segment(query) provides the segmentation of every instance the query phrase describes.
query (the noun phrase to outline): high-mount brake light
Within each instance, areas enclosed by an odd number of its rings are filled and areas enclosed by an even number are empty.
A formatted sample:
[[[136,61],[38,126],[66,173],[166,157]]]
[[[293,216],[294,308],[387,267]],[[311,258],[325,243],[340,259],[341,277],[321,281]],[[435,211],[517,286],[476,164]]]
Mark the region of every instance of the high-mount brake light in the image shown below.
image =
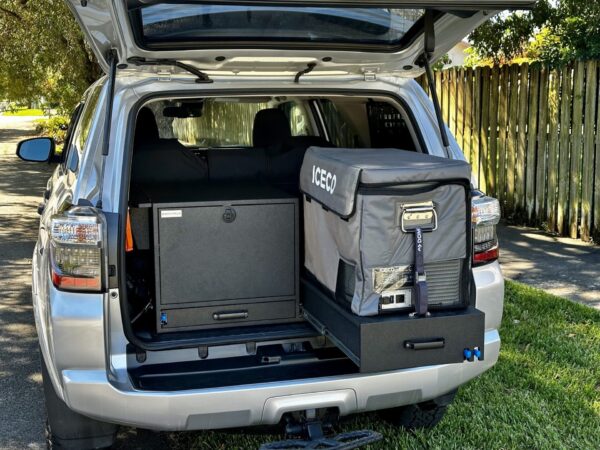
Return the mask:
[[[499,247],[496,227],[500,220],[501,216],[500,204],[497,199],[479,193],[472,198],[473,247],[473,266],[482,265],[499,259]]]
[[[106,228],[104,217],[96,208],[87,207],[73,207],[61,214],[54,216],[51,221],[50,238],[50,246],[51,272],[53,284],[58,288],[63,290],[97,292],[102,291],[105,262],[105,254],[103,245]]]

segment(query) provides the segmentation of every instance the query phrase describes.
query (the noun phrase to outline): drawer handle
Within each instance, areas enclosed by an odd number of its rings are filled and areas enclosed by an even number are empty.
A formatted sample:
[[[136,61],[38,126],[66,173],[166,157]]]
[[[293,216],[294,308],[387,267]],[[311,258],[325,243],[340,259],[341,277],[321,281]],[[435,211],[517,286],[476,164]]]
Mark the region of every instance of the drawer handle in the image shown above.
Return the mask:
[[[243,319],[247,319],[248,317],[248,311],[233,311],[231,312],[218,312],[213,314],[213,319],[218,321],[219,320],[228,320]]]
[[[415,341],[405,341],[403,346],[407,349],[416,350],[414,351],[422,350],[439,349],[445,347],[445,339],[439,337],[439,339]]]

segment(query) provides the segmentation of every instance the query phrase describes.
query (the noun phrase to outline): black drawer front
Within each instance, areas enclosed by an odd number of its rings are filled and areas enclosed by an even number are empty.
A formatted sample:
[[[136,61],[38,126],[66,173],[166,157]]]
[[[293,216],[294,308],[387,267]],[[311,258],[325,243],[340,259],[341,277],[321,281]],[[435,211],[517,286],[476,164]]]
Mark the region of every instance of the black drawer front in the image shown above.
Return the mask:
[[[264,323],[270,321],[291,319],[296,317],[296,300],[285,301],[241,304],[235,305],[169,309],[162,309],[160,316],[160,326],[162,330],[206,328],[226,326],[230,324],[239,325]]]
[[[405,313],[371,317],[363,317],[355,315],[340,305],[318,287],[310,283],[304,283],[304,309],[308,319],[324,331],[360,368],[363,373],[395,370],[441,364],[458,363],[465,361],[464,350],[478,348],[481,352],[480,359],[484,359],[485,314],[472,307],[456,311],[432,312],[430,317],[422,318],[411,318]]]
[[[297,265],[296,236],[296,205],[292,202],[285,203],[243,204],[235,201],[231,204],[181,207],[159,208],[156,214],[158,229],[157,245],[158,251],[157,267],[160,304],[166,306],[188,303],[189,305],[219,301],[285,297],[296,296],[296,269]]]

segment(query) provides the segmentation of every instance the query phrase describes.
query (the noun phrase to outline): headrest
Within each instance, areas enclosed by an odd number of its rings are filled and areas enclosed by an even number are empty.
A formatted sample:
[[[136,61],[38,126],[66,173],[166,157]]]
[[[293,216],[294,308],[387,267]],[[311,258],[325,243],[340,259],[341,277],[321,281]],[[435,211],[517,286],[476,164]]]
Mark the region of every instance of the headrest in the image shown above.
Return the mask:
[[[149,108],[145,107],[139,111],[137,118],[134,142],[134,146],[138,147],[141,145],[153,144],[159,142],[159,132],[158,127],[154,113]]]
[[[283,111],[279,109],[272,108],[259,111],[255,116],[253,130],[253,147],[268,148],[273,146],[280,145],[287,139],[291,137],[291,132],[289,123]]]

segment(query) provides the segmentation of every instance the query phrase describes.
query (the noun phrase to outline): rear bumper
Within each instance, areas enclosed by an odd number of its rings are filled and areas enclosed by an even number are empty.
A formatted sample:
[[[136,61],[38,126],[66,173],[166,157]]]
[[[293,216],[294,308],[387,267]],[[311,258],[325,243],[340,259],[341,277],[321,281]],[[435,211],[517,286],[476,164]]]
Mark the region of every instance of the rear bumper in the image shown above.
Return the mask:
[[[75,411],[100,420],[152,429],[173,430],[213,429],[277,423],[285,412],[312,408],[337,407],[343,415],[416,403],[437,397],[455,389],[492,367],[497,361],[500,348],[499,328],[502,316],[504,284],[499,265],[494,263],[473,269],[477,293],[477,308],[486,313],[485,361],[440,365],[365,375],[352,375],[187,391],[161,392],[139,391],[132,387],[127,374],[126,341],[122,328],[118,296],[112,299],[108,295],[67,293],[58,291],[49,284],[46,293],[34,288],[33,297],[40,345],[57,394]]]
[[[108,381],[106,370],[63,370],[62,375],[65,400],[73,410],[96,419],[150,429],[171,430],[213,429],[278,423],[285,412],[314,408],[337,407],[342,415],[387,408],[424,401],[443,395],[481,374],[495,364],[499,355],[500,339],[497,330],[486,331],[485,342],[486,359],[482,361],[424,367],[370,375],[358,375],[247,385],[228,388],[197,390],[178,392],[153,392],[117,389]]]

